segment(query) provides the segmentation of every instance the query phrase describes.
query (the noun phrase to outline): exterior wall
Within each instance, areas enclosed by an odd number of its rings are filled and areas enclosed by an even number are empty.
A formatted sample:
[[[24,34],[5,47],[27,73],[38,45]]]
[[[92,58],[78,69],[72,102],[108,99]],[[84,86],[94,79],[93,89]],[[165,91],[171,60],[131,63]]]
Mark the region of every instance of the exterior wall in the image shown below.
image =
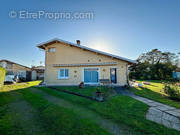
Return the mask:
[[[48,85],[77,85],[81,82],[83,81],[83,72],[84,67],[53,67],[53,64],[71,64],[90,63],[94,63],[113,62],[117,62],[117,65],[113,66],[88,66],[91,67],[98,67],[100,70],[99,75],[99,79],[110,79],[110,68],[112,67],[116,67],[117,69],[117,84],[119,85],[123,85],[127,84],[127,62],[126,62],[106,56],[89,51],[81,49],[76,47],[72,47],[68,45],[57,43],[50,45],[46,49],[46,64],[45,79],[45,83]],[[58,72],[60,68],[64,68],[69,69],[69,78],[67,79],[58,79]],[[56,52],[48,52],[48,48],[52,48],[52,47],[56,48]]]
[[[32,81],[37,80],[37,72],[35,70],[31,72],[31,80],[34,80]]]
[[[40,73],[35,70],[34,69],[31,73],[31,80],[43,80],[44,78],[44,73]]]

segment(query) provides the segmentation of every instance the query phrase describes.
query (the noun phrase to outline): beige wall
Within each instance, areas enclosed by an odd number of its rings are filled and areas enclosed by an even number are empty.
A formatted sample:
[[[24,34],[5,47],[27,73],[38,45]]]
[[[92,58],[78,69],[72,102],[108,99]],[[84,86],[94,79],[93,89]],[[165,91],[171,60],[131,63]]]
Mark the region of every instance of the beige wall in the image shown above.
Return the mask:
[[[76,85],[83,81],[83,71],[84,67],[65,67],[69,69],[69,79],[58,79],[58,72],[59,68],[64,68],[62,67],[53,67],[53,64],[71,64],[90,63],[94,63],[113,62],[117,62],[117,65],[107,66],[92,66],[95,67],[99,67],[100,71],[99,74],[100,79],[110,79],[110,68],[112,67],[116,67],[117,69],[117,84],[119,85],[123,85],[127,84],[126,69],[127,71],[127,62],[112,58],[108,56],[101,55],[93,52],[81,49],[76,47],[72,47],[68,45],[57,43],[50,45],[46,48],[46,71],[45,80],[47,85]],[[50,48],[52,47],[56,48],[56,52],[52,53],[48,52],[48,48]],[[76,73],[74,72],[77,71]]]

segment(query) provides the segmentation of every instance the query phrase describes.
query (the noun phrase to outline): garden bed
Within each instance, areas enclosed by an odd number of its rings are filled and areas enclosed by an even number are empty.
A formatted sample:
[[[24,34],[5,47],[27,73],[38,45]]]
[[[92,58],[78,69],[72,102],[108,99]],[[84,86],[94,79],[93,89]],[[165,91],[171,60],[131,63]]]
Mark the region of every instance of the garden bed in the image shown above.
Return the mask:
[[[104,99],[108,99],[107,98],[112,96],[115,95],[115,91],[111,88],[110,87],[98,86],[97,87],[93,86],[85,86],[82,88],[77,87],[79,86],[58,86],[56,87],[52,87],[55,88],[57,90],[59,90],[73,94],[78,95],[80,95],[88,98],[92,98],[94,99],[96,94],[100,93],[100,95],[102,94],[104,98]]]

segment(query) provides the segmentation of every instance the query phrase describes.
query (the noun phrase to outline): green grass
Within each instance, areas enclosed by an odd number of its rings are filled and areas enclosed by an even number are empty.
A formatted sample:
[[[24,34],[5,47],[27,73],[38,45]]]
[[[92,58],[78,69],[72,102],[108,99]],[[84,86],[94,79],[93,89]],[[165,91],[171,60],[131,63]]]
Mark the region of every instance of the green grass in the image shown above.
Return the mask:
[[[31,93],[27,88],[26,90],[22,91],[24,97],[32,106],[38,110],[39,110],[40,116],[44,120],[46,127],[49,131],[51,133],[61,135],[105,135],[110,135],[108,132],[103,129],[98,125],[95,124],[92,120],[86,119],[82,119],[79,115],[74,113],[73,111],[63,107],[60,107],[54,104],[49,103],[48,101],[44,99],[39,95]]]
[[[14,94],[6,93],[7,94],[3,93],[3,94],[1,92],[0,96],[0,100],[1,98],[0,103],[0,133],[3,135],[13,135],[17,134],[19,135],[23,135],[25,134],[24,131],[23,132],[21,125],[20,127],[18,120],[17,122],[18,116],[18,114],[14,112],[10,111],[7,104],[10,103],[14,102],[18,100],[19,100],[19,95],[15,95],[17,94],[13,93]],[[2,95],[4,94],[5,94],[6,95]]]
[[[17,113],[12,110],[10,110],[9,105],[13,103],[15,103],[22,100],[22,94],[18,92],[19,90],[20,89],[32,86],[37,85],[41,82],[39,81],[34,81],[26,83],[21,83],[10,85],[5,85],[1,88],[0,89],[0,133],[3,135],[24,135],[25,133],[24,129],[22,129],[22,125],[21,127],[19,120],[19,119],[23,116]]]
[[[80,97],[60,92],[54,91],[52,89],[46,88],[38,88],[48,93],[49,94],[65,100],[74,104],[90,109],[104,117],[108,119],[110,119],[120,125],[124,125],[128,126],[130,131],[136,132],[142,135],[142,134],[147,135],[147,134],[152,135],[152,134],[163,135],[170,135],[168,134],[174,135],[179,134],[179,132],[172,129],[169,129],[163,126],[150,121],[145,119],[145,115],[149,107],[145,104],[129,97],[125,96],[115,96],[102,103],[101,102],[91,101],[87,99]]]
[[[15,90],[29,87],[37,85],[39,85],[41,81],[32,81],[28,82],[25,82],[8,85],[4,85],[1,89],[0,87],[0,92],[5,92]]]
[[[0,132],[3,135],[24,135],[25,133],[22,129],[18,122],[16,121],[17,117],[18,119],[17,114],[13,113],[9,113],[8,109],[6,108],[0,108]]]
[[[19,100],[20,96],[21,95],[17,92],[15,91],[17,90],[30,87],[33,86],[37,85],[42,81],[29,81],[31,82],[20,83],[9,85],[5,85],[1,88],[0,89],[0,106],[5,105],[11,102],[15,102],[15,101]]]
[[[6,92],[0,93],[0,106],[2,106],[12,102],[17,102],[15,101],[19,100],[20,94],[14,91],[12,92]]]
[[[137,95],[151,99],[155,101],[160,102],[164,104],[165,104],[178,108],[180,108],[180,103],[177,101],[173,100],[169,98],[168,97],[164,92],[163,89],[164,86],[162,82],[160,81],[148,81],[151,82],[151,85],[144,85],[144,88],[139,88],[131,87],[130,90]],[[139,82],[143,82],[141,81],[136,81]]]
[[[6,135],[23,135],[28,133],[33,135],[37,134],[46,135],[53,135],[57,134],[66,135],[106,135],[110,134],[104,129],[97,124],[95,120],[88,117],[83,117],[81,113],[87,113],[85,114],[92,117],[95,116],[100,116],[105,119],[109,119],[111,121],[133,133],[141,135],[178,135],[180,132],[165,127],[145,119],[145,115],[148,109],[147,105],[132,98],[125,96],[114,96],[108,99],[104,102],[98,102],[77,96],[53,90],[53,89],[42,87],[37,88],[43,91],[50,95],[63,100],[67,102],[71,105],[77,108],[77,110],[64,106],[64,107],[49,101],[43,97],[42,93],[35,93],[28,88],[33,85],[37,84],[37,82],[30,82],[29,84],[20,86],[14,86],[11,92],[9,88],[0,93],[0,133]],[[29,111],[25,114],[17,109],[14,111],[12,107],[18,104],[22,102],[28,103],[26,107]],[[32,127],[42,127],[43,130],[35,130],[31,133]],[[27,118],[27,114],[31,116],[27,122],[24,118]],[[84,111],[79,113],[78,108],[81,108]],[[21,109],[23,106],[19,106],[21,111]],[[23,87],[27,87],[24,90]]]
[[[32,82],[24,89],[18,89],[10,91],[11,90],[7,90],[0,93],[0,133],[4,135],[22,135],[26,134],[39,135],[110,135],[110,133],[105,130],[95,123],[93,120],[89,119],[81,118],[81,116],[73,111],[73,110],[58,106],[52,103],[50,103],[46,100],[41,97],[41,95],[32,93],[29,89],[29,85],[37,84]],[[29,111],[36,114],[33,115],[34,117],[24,121],[23,118],[28,118],[22,114],[22,112],[21,112],[13,111],[12,105],[16,105],[19,103],[24,102],[24,101],[28,102],[32,108],[28,108],[27,112],[28,111]],[[36,123],[41,124],[39,127],[43,127],[43,131],[41,132],[40,133],[38,129],[36,132],[31,132],[31,126],[27,124],[38,124]],[[37,125],[33,126],[38,128],[39,126],[40,125]],[[31,111],[35,109],[35,112]],[[16,87],[14,86],[14,88],[18,88]]]
[[[68,91],[84,95],[85,96],[91,96],[92,98],[93,94],[97,91],[97,89],[103,93],[104,93],[106,97],[110,95],[111,92],[112,94],[113,90],[111,88],[107,87],[102,87],[104,86],[100,87],[86,86],[82,88],[80,88],[77,86],[57,86],[59,87],[55,87],[60,90]]]

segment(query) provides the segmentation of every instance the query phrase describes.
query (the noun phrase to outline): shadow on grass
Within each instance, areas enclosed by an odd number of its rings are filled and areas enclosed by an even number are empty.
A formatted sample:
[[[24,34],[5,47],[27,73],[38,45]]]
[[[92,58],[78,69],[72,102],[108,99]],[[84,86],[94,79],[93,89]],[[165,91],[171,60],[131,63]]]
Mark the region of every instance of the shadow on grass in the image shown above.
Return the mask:
[[[150,85],[150,86],[157,87],[158,87],[158,86],[151,84]]]

